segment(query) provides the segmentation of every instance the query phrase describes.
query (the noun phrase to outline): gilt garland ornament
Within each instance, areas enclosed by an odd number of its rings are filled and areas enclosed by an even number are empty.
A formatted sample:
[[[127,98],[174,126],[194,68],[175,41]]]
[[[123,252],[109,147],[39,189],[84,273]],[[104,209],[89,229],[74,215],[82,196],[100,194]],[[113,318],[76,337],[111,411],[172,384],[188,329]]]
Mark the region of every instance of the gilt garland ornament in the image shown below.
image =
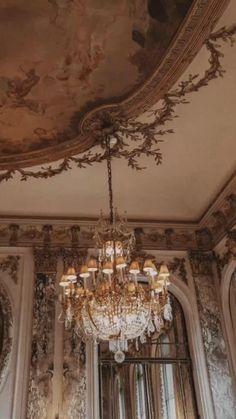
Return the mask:
[[[165,136],[173,133],[173,129],[164,129],[165,124],[170,121],[173,121],[176,116],[175,109],[179,104],[187,104],[186,96],[191,93],[196,92],[207,85],[213,80],[219,77],[223,77],[225,71],[222,66],[221,62],[223,57],[219,44],[220,40],[231,44],[231,47],[235,43],[236,25],[228,27],[224,27],[217,31],[211,34],[205,42],[205,45],[209,53],[209,66],[201,77],[198,73],[194,75],[190,74],[187,80],[181,82],[176,89],[171,90],[163,96],[161,107],[148,112],[147,116],[148,122],[141,122],[135,118],[128,118],[117,111],[116,107],[108,107],[107,110],[100,110],[94,114],[84,122],[83,130],[95,138],[95,148],[90,150],[82,155],[65,157],[57,166],[42,167],[37,171],[29,170],[20,168],[4,171],[0,173],[0,181],[12,179],[14,175],[19,174],[22,181],[25,181],[30,178],[45,179],[52,177],[70,169],[74,166],[82,169],[95,163],[100,163],[107,159],[107,150],[105,145],[105,141],[108,137],[114,139],[114,145],[111,151],[111,158],[124,158],[132,169],[141,170],[145,168],[140,164],[139,158],[143,156],[152,157],[159,166],[162,162],[162,153],[159,146]]]

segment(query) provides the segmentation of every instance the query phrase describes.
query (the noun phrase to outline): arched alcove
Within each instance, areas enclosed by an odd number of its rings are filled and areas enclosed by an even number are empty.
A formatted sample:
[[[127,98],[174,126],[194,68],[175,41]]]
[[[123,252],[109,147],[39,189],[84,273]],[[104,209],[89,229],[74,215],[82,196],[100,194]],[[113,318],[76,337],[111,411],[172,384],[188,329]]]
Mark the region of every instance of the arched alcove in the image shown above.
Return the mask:
[[[199,317],[195,292],[177,277],[172,275],[172,280],[170,286],[170,292],[177,298],[181,305],[184,313],[189,342],[189,346],[193,367],[193,374],[197,399],[200,415],[206,419],[212,419],[215,417],[207,369],[203,344]]]
[[[235,352],[236,342],[236,330],[233,323],[231,307],[232,307],[232,299],[230,302],[230,295],[232,291],[232,280],[236,280],[236,260],[232,260],[225,268],[222,275],[221,290],[221,301],[225,328],[228,345],[229,353],[231,361],[232,369],[236,378],[236,356]],[[236,324],[236,319],[235,322]]]
[[[193,368],[193,375],[196,394],[199,413],[205,419],[214,419],[215,417],[207,370],[203,345],[196,298],[194,291],[184,283],[179,278],[172,275],[172,279],[170,287],[170,291],[178,300],[182,307],[185,319],[191,357]],[[88,368],[87,372],[88,382],[92,391],[88,395],[88,411],[91,415],[91,419],[99,419],[99,401],[97,396],[98,392],[98,374],[97,363],[98,363],[96,346],[89,344],[87,350],[87,364]]]

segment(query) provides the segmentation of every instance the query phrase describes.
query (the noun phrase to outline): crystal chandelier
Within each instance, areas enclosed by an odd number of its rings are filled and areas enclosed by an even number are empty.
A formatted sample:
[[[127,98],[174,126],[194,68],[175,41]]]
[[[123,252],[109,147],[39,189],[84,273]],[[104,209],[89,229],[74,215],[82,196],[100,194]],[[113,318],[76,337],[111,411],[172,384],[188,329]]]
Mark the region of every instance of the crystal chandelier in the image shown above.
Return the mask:
[[[138,339],[142,342],[146,342],[146,337],[155,332],[159,333],[166,323],[172,321],[172,314],[168,290],[170,274],[165,264],[157,265],[152,259],[145,259],[141,270],[140,262],[131,259],[135,249],[135,234],[127,229],[127,220],[119,216],[113,209],[113,198],[110,150],[111,144],[107,140],[107,159],[110,213],[108,218],[101,214],[94,236],[96,254],[88,259],[77,274],[74,267],[70,266],[61,279],[60,284],[63,289],[61,301],[66,324],[70,325],[74,320],[78,332],[84,340],[91,339],[95,341],[108,341],[110,350],[115,353],[116,362],[122,362],[125,357],[124,352],[128,350],[128,341]]]

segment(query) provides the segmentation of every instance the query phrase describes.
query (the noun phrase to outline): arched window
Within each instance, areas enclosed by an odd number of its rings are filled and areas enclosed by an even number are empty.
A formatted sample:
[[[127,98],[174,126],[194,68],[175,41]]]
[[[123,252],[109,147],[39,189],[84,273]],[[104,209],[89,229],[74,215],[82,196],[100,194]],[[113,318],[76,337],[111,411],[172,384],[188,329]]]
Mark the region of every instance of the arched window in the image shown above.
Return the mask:
[[[198,418],[192,374],[191,363],[184,317],[182,309],[176,298],[172,296],[172,301],[174,320],[170,327],[167,323],[165,332],[160,335],[155,335],[142,344],[134,342],[130,344],[129,351],[123,364],[116,363],[106,344],[101,344],[99,348],[100,405],[100,419],[193,419]]]

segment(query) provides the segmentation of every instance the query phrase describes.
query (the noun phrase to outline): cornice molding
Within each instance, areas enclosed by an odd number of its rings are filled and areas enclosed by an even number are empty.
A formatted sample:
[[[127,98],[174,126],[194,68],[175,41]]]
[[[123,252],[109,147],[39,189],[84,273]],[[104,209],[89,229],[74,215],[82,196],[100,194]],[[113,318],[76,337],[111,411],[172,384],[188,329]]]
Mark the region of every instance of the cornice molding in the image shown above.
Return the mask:
[[[159,250],[189,250],[193,249],[206,250],[213,250],[216,245],[226,236],[236,223],[236,173],[226,187],[212,204],[200,221],[192,222],[185,221],[181,222],[170,221],[166,222],[157,220],[128,220],[129,227],[135,231],[138,248],[142,249]],[[46,217],[22,217],[4,215],[0,217],[0,246],[41,247],[58,247],[77,248],[84,249],[93,247],[93,233],[98,219],[81,217],[74,218]]]

